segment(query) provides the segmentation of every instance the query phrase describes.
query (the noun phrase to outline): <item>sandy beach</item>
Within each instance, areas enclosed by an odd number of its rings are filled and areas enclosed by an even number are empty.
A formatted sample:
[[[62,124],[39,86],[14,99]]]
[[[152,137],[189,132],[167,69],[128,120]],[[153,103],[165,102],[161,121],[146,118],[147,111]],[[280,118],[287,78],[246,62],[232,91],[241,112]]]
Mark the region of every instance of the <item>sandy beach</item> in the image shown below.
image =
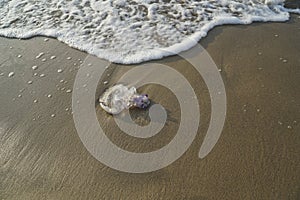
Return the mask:
[[[37,37],[26,40],[0,38],[0,104],[0,199],[6,200],[21,199],[154,199],[177,199],[200,200],[223,199],[300,199],[300,125],[300,56],[300,15],[292,15],[290,21],[283,23],[256,23],[249,25],[228,25],[214,28],[200,43],[209,53],[220,70],[225,85],[227,96],[227,114],[224,129],[218,142],[211,153],[203,159],[198,159],[198,152],[208,127],[210,115],[210,98],[204,82],[185,61],[176,55],[152,62],[160,63],[174,68],[188,78],[196,93],[201,110],[201,121],[196,138],[186,153],[171,165],[158,171],[144,174],[133,174],[116,171],[106,166],[94,158],[83,145],[75,129],[72,114],[72,94],[75,77],[80,65],[88,55],[51,38]],[[116,125],[112,117],[104,112],[96,102],[95,107],[98,119],[110,139],[119,146],[131,151],[151,151],[162,147],[174,137],[180,117],[177,100],[171,92],[165,88],[150,84],[138,90],[149,94],[152,101],[162,104],[168,111],[168,124],[159,134],[147,140],[133,138],[122,133]],[[96,94],[98,96],[125,72],[133,67],[114,64],[110,64],[105,76],[106,86],[100,82]],[[132,117],[139,123],[147,122],[147,112],[132,110]],[[40,59],[36,58],[41,52],[45,52]],[[39,68],[32,69],[33,65]]]

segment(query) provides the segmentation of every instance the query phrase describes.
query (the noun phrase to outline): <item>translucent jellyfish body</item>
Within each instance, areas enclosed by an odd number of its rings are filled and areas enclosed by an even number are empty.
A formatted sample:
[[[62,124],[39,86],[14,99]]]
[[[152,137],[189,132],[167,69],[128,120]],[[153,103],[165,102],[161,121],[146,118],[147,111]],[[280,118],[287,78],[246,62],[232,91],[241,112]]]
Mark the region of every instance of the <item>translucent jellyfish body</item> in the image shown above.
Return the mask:
[[[146,108],[150,105],[150,101],[147,94],[138,94],[135,87],[130,87],[130,88],[121,84],[119,84],[107,89],[101,96],[99,99],[100,105],[105,111],[111,114],[118,114],[124,110],[124,109],[128,109],[131,107]]]

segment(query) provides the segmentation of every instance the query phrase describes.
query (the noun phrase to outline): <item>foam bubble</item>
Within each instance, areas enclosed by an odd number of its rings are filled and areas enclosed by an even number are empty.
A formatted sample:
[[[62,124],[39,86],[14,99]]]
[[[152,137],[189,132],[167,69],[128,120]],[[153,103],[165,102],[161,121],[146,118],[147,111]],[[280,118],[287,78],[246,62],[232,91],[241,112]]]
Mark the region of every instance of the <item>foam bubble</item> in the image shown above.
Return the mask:
[[[207,34],[209,30],[218,25],[227,24],[248,24],[254,21],[285,21],[289,19],[289,12],[300,13],[300,9],[286,9],[283,5],[284,0],[220,0],[216,1],[204,0],[115,0],[100,1],[94,0],[72,0],[66,1],[56,0],[42,1],[20,0],[1,0],[0,5],[0,35],[9,37],[24,38],[40,35],[54,37],[70,46],[86,51],[97,56],[114,62],[126,64],[161,58],[170,55],[165,50],[175,53],[189,49],[198,41]],[[43,52],[36,57],[42,57]]]

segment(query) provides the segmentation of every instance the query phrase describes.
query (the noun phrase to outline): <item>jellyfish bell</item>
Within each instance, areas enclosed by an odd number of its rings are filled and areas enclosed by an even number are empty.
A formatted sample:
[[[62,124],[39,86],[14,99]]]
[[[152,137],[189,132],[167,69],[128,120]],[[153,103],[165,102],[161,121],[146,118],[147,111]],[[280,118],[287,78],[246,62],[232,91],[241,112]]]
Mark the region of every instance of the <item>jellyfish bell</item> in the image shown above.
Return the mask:
[[[124,110],[124,109],[128,109],[131,107],[135,107],[144,109],[148,107],[150,105],[150,101],[147,94],[138,94],[135,87],[130,87],[130,88],[121,84],[119,84],[107,89],[100,97],[99,99],[100,105],[105,111],[111,114],[118,114]]]

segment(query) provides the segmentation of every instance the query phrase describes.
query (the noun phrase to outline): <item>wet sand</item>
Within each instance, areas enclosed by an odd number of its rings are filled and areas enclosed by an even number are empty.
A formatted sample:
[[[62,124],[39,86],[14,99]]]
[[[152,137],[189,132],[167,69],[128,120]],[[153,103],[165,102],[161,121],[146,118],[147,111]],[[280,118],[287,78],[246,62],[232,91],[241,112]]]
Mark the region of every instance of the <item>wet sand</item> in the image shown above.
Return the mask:
[[[300,199],[300,188],[300,125],[300,92],[300,18],[296,14],[288,23],[257,23],[247,26],[240,25],[216,27],[199,43],[208,51],[220,70],[227,91],[227,113],[225,125],[221,137],[211,153],[203,159],[198,159],[198,152],[207,130],[210,116],[210,98],[204,82],[187,62],[175,55],[155,62],[171,66],[187,77],[196,92],[201,110],[201,123],[196,138],[187,152],[178,160],[171,165],[158,171],[145,174],[129,174],[110,169],[92,157],[82,144],[75,129],[72,114],[72,94],[66,91],[73,87],[75,77],[81,62],[87,58],[87,54],[71,48],[53,39],[46,41],[41,37],[23,40],[0,38],[0,103],[0,199],[151,199],[188,199],[192,200],[229,199]],[[168,111],[168,126],[160,133],[149,140],[135,139],[124,134],[115,125],[111,116],[105,113],[95,104],[99,122],[111,140],[122,148],[133,151],[152,151],[165,145],[174,137],[180,118],[178,103],[170,91],[157,85],[147,85],[139,90],[149,94],[152,100],[165,106]],[[108,86],[113,84],[121,75],[133,67],[111,64],[105,73],[110,75],[102,81],[109,81]],[[137,121],[147,121],[146,113],[132,110],[133,118]],[[100,82],[96,97],[107,87]],[[46,53],[39,60],[35,57],[41,52]],[[7,77],[11,71],[15,72],[14,76]],[[39,66],[35,71],[31,68],[35,65]],[[56,59],[49,59],[54,55]]]

